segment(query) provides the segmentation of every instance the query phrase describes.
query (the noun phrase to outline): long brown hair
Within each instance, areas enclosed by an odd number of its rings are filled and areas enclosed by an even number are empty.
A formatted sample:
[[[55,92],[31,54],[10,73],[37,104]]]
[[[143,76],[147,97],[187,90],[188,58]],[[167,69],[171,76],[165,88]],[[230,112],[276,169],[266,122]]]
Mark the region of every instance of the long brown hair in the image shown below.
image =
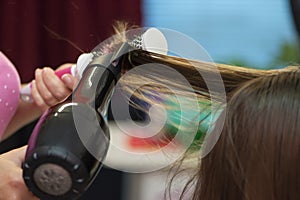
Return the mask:
[[[300,79],[300,70],[293,70],[290,72],[282,72],[277,75],[267,76],[255,79],[246,83],[235,92],[228,104],[224,128],[217,143],[209,154],[201,160],[200,168],[196,177],[196,186],[193,199],[217,200],[218,199],[251,199],[260,200],[271,199],[275,200],[288,199],[299,199],[300,177]]]
[[[199,161],[195,152],[187,152],[184,158],[180,161],[178,166],[173,167],[178,174],[184,172],[183,162],[190,159],[192,163],[188,168],[194,167],[191,173],[192,178],[185,187],[181,197],[182,199],[191,186],[195,186],[193,200],[202,199],[208,200],[225,199],[252,199],[299,199],[298,190],[300,186],[300,136],[299,132],[300,128],[300,81],[300,72],[299,67],[293,66],[277,70],[262,70],[198,61],[194,61],[142,51],[138,51],[130,55],[126,66],[134,66],[147,63],[165,64],[184,75],[195,90],[191,91],[174,78],[166,79],[157,72],[146,73],[141,76],[133,76],[129,79],[120,80],[126,91],[141,100],[147,100],[151,103],[156,103],[157,98],[148,98],[149,96],[169,93],[165,86],[171,85],[178,89],[180,95],[189,96],[192,92],[196,92],[198,101],[209,100],[210,96],[206,83],[199,73],[220,73],[223,81],[227,99],[219,102],[222,110],[222,105],[227,103],[225,114],[226,118],[223,131],[217,143],[209,154]],[[140,92],[134,92],[135,84],[147,81],[148,86],[139,88]],[[156,86],[158,81],[164,87]],[[211,67],[216,65],[217,71]],[[221,119],[216,123],[222,123]],[[195,162],[199,162],[195,167]]]
[[[201,75],[201,73],[214,75],[219,74],[222,79],[227,97],[225,102],[220,98],[220,106],[227,104],[225,123],[220,138],[210,153],[201,160],[195,168],[196,172],[185,188],[186,189],[195,183],[195,188],[193,199],[215,200],[222,199],[298,199],[298,190],[300,186],[300,136],[299,132],[300,128],[300,96],[300,73],[298,67],[292,67],[276,70],[263,70],[190,60],[138,50],[128,54],[124,62],[124,71],[139,65],[150,63],[166,65],[183,75],[193,88],[193,91],[183,85],[181,81],[170,77],[164,77],[159,71],[151,70],[146,73],[132,75],[119,81],[123,90],[136,98],[151,104],[159,103],[161,94],[173,95],[168,86],[174,86],[181,96],[187,97],[196,94],[197,101],[210,100],[211,95],[206,82]],[[197,158],[193,153],[192,160],[194,165]],[[217,90],[214,94],[217,99],[219,94]],[[141,82],[148,83],[139,88]],[[180,164],[176,171],[181,172]],[[214,83],[213,78],[209,83]],[[220,119],[217,124],[222,123]]]

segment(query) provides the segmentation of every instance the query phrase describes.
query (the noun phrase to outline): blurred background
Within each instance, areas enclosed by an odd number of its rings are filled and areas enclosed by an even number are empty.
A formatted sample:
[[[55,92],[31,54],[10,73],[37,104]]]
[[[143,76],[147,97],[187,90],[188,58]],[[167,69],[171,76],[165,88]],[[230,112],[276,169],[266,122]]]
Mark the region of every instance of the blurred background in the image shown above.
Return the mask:
[[[113,0],[107,1],[99,0],[0,0],[0,49],[15,65],[20,74],[22,82],[29,82],[33,77],[35,68],[47,66],[54,68],[65,62],[76,62],[78,56],[83,52],[88,52],[99,43],[113,34],[112,24],[117,20],[126,21],[133,25],[144,26],[153,26],[172,29],[188,35],[204,47],[215,62],[265,69],[278,68],[293,64],[299,63],[300,59],[299,42],[300,0],[248,0],[244,1],[234,0],[212,0],[208,1],[200,0]],[[161,185],[157,184],[158,180],[144,176],[130,175],[107,168],[102,170],[92,187],[81,199],[108,199],[112,200],[161,199],[159,193],[165,188]],[[4,142],[0,146],[0,151],[3,152],[26,143],[35,123],[32,123]],[[159,190],[157,194],[154,192],[155,188]]]
[[[299,1],[279,0],[251,0],[244,1],[232,0],[212,0],[208,2],[201,0],[190,0],[186,1],[174,0],[167,0],[163,1],[155,0],[144,0],[143,7],[143,23],[147,26],[157,26],[170,28],[186,34],[195,40],[206,49],[215,62],[243,65],[256,68],[278,68],[295,61],[299,61],[299,50],[298,37],[292,13],[291,4],[295,4],[294,9]]]

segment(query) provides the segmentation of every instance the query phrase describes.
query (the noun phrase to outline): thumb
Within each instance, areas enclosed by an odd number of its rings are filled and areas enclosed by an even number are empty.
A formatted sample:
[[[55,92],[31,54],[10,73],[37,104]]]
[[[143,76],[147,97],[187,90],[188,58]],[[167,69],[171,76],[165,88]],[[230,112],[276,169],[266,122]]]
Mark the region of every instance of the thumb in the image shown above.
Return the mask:
[[[22,163],[24,160],[27,147],[27,145],[13,150],[12,150],[1,155],[2,158],[9,160],[13,162],[18,166],[20,167],[22,164]]]
[[[73,76],[69,74],[64,74],[61,78],[61,79],[64,83],[66,86],[67,87],[71,90],[73,90],[76,82],[76,78]]]

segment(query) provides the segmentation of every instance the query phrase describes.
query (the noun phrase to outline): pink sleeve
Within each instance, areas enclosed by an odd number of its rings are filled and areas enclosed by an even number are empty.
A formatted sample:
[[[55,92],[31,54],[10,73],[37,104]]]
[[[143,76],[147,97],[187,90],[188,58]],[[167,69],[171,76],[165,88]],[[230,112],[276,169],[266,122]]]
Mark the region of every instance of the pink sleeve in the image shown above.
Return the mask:
[[[17,109],[19,101],[20,91],[20,78],[17,71],[14,66],[6,56],[0,51],[0,137],[1,139],[4,132],[15,113]]]

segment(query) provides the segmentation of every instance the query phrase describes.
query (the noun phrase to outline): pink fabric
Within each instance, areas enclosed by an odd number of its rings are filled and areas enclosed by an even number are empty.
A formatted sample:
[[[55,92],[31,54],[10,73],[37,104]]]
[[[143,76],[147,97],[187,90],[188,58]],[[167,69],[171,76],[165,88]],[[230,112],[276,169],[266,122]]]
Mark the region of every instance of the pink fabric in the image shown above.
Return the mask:
[[[1,139],[4,132],[15,113],[17,109],[19,101],[20,91],[20,78],[18,73],[14,66],[6,56],[0,51],[0,137]]]

